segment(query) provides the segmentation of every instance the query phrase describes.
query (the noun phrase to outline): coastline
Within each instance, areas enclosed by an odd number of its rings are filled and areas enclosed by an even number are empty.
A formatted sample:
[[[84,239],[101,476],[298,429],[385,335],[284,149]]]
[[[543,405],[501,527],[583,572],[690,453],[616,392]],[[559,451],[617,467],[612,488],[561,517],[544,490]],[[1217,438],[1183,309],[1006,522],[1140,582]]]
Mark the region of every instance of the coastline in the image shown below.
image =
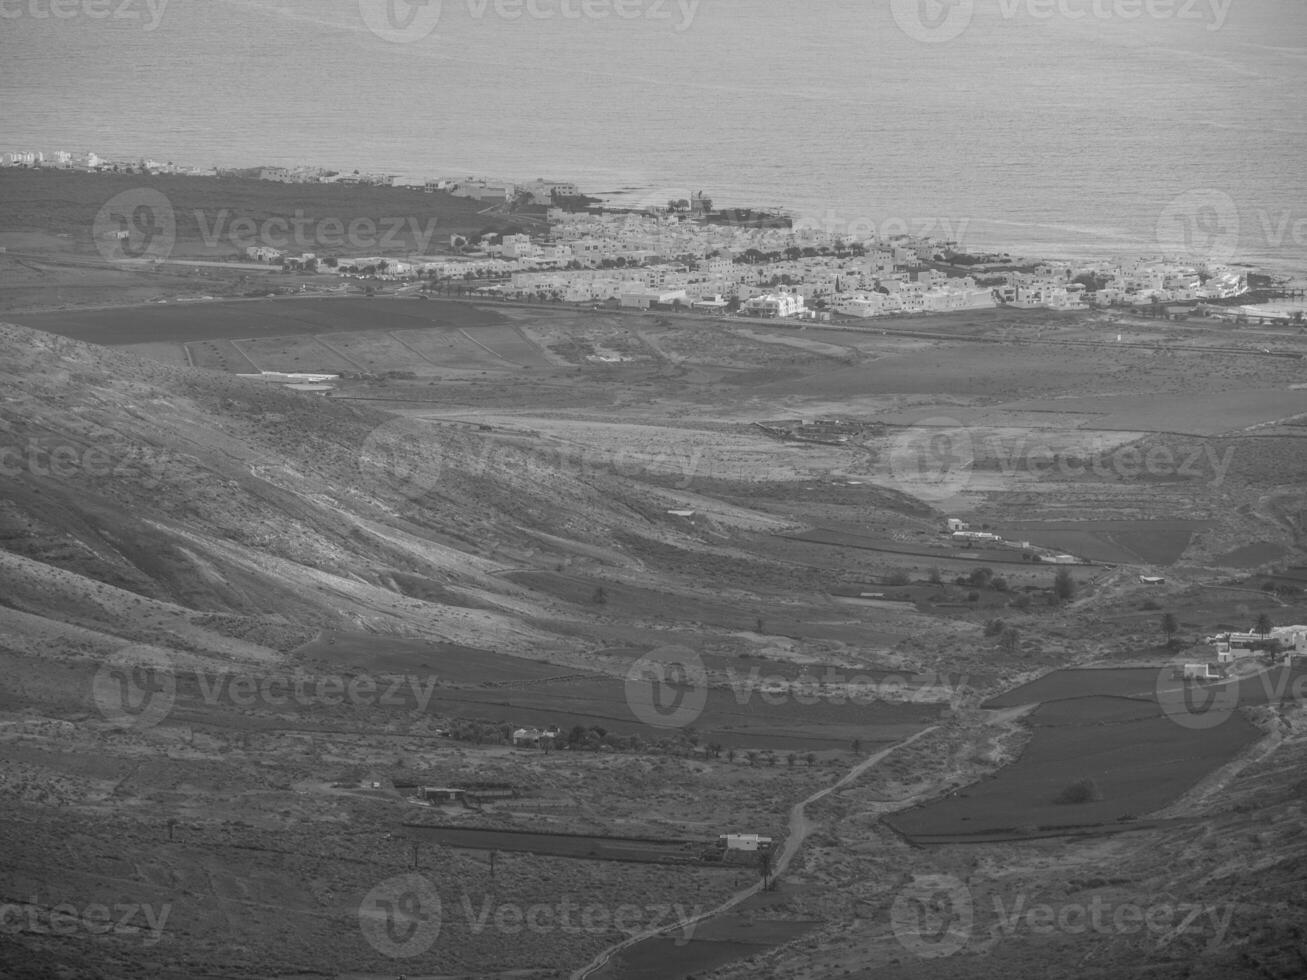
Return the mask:
[[[1108,226],[1091,227],[1060,224],[1056,218],[1021,220],[1002,214],[906,215],[889,208],[872,215],[864,207],[819,196],[761,203],[747,193],[728,186],[709,189],[719,208],[779,212],[806,226],[836,229],[855,226],[904,228],[910,234],[933,238],[932,232],[956,233],[962,245],[995,254],[1006,252],[1038,261],[1085,263],[1106,261],[1124,256],[1147,257],[1166,254],[1163,243]],[[616,180],[594,179],[603,189],[581,189],[599,201],[602,209],[624,210],[660,204],[670,196],[687,196],[692,192],[686,180],[669,180],[664,183],[627,174]],[[1266,254],[1235,255],[1227,264],[1268,275],[1290,284],[1307,283],[1307,255],[1279,255],[1283,249],[1272,249]],[[187,164],[159,164],[146,156],[115,160],[117,167],[136,166],[144,160],[156,164],[151,175],[169,174],[217,178],[225,171],[259,171],[263,165],[197,167]],[[387,177],[393,190],[418,189],[432,178],[412,169],[381,168],[372,172]],[[348,175],[347,165],[338,170],[300,163],[290,169]],[[8,162],[13,157],[40,157],[41,153],[5,154],[0,170],[25,168]],[[32,169],[94,171],[90,168],[57,166],[48,162]],[[483,176],[476,180],[518,182],[514,179]],[[587,180],[585,173],[565,178]],[[1004,229],[1017,233],[1005,236]],[[485,173],[474,169],[467,173]]]
[[[445,191],[434,192],[412,186],[379,186],[363,182],[290,182],[250,177],[222,176],[176,169],[161,173],[139,168],[126,172],[102,169],[90,171],[75,166],[0,167],[0,194],[7,184],[17,189],[11,196],[17,200],[25,177],[41,180],[47,176],[76,184],[82,199],[67,211],[56,210],[43,218],[49,227],[33,228],[33,216],[21,214],[21,205],[11,210],[7,229],[0,223],[0,240],[15,257],[26,254],[59,264],[59,256],[84,255],[89,243],[114,265],[104,241],[85,241],[86,230],[99,229],[107,199],[117,200],[124,193],[162,187],[177,199],[165,197],[180,218],[195,218],[185,230],[178,220],[174,242],[157,265],[137,267],[142,276],[155,273],[176,278],[179,267],[190,267],[191,275],[208,265],[219,279],[235,274],[243,279],[284,271],[265,260],[242,264],[231,243],[214,231],[225,222],[233,229],[249,214],[276,215],[295,203],[295,214],[316,215],[319,226],[334,223],[337,228],[354,221],[377,222],[367,215],[405,215],[390,222],[407,224],[407,232],[388,242],[385,249],[354,248],[322,251],[317,240],[308,240],[305,256],[340,252],[342,263],[359,255],[389,255],[397,267],[413,264],[415,269],[406,274],[377,276],[381,286],[388,280],[426,279],[427,267],[471,262],[484,286],[515,279],[517,272],[539,279],[540,270],[561,269],[561,264],[538,265],[529,260],[486,260],[486,251],[469,251],[444,244],[449,233],[471,240],[475,229],[546,243],[559,240],[555,221],[558,220],[546,207],[536,205],[529,208],[498,206]],[[1035,269],[1043,278],[1031,282],[1031,288],[1055,287],[1058,274],[1068,283],[1074,271],[1110,268],[1112,263],[1154,264],[1175,268],[1205,268],[1203,265],[1178,257],[1122,259],[1118,250],[1111,259],[1088,259],[1083,251],[1069,259],[1059,259],[1049,254],[1023,258],[1005,253],[957,253],[960,260],[925,265],[941,269],[940,276],[963,277],[938,280],[943,283],[969,282],[972,275],[991,284],[1011,269]],[[700,237],[700,255],[709,254],[714,246],[701,243],[714,240],[718,231],[725,235],[758,235],[774,243],[784,244],[783,229],[751,225],[730,213],[740,209],[708,202],[709,212],[668,212],[665,204],[649,212],[627,210],[622,199],[586,198],[591,203],[584,211],[572,211],[562,217],[619,217],[655,227],[661,219],[673,216],[680,223],[678,227]],[[1250,263],[1217,264],[1213,268],[1246,278],[1253,273],[1271,290],[1264,295],[1255,295],[1234,316],[1293,319],[1307,304],[1299,304],[1294,295],[1275,297],[1275,291],[1296,290],[1307,274],[1291,270],[1279,271]],[[826,254],[830,245],[846,238],[806,222],[795,210],[771,207],[747,213],[764,219],[767,215],[783,215],[791,221],[790,240],[810,245],[825,243],[820,254]],[[901,239],[913,245],[917,257],[902,266],[899,245],[893,245],[895,269],[916,269],[932,250],[949,245],[927,236],[905,236]],[[1058,301],[1038,300],[1033,304],[1060,311],[1140,305],[1144,299],[1125,296],[1122,302],[1078,304],[1075,295]],[[294,286],[322,294],[326,282],[333,282],[332,290],[348,291],[351,283],[339,274],[327,278],[320,273],[308,280],[296,279]],[[680,260],[669,252],[649,254],[648,264],[640,258],[635,265],[648,269],[674,267]],[[5,304],[12,310],[48,309],[81,305],[64,301],[39,306],[23,303]],[[900,312],[938,314],[954,308],[943,301],[939,306],[905,307]],[[1205,295],[1189,293],[1163,299],[1162,302],[1203,303]],[[872,315],[859,311],[855,316],[877,322],[901,309],[896,306]],[[1250,291],[1246,285],[1238,291],[1224,290],[1218,298],[1221,306]],[[889,253],[892,243],[877,237],[866,239],[864,244]],[[86,305],[134,305],[163,299],[124,298],[126,303],[94,302]],[[793,271],[779,254],[766,261],[778,272]],[[580,296],[564,296],[556,289],[554,299],[580,303],[590,301]],[[234,298],[230,291],[218,289],[215,300]],[[497,273],[479,271],[497,262],[502,268]],[[896,273],[895,278],[917,278],[916,273]],[[738,262],[739,249],[745,246],[735,243],[731,252]],[[37,244],[26,243],[23,236],[45,239]],[[286,218],[266,218],[267,221],[286,223]],[[1062,267],[1062,273],[1038,271]],[[815,263],[810,271],[822,272],[822,267]],[[877,285],[864,279],[861,288]],[[589,267],[593,274],[599,268],[593,261]],[[288,284],[282,283],[274,288],[280,291]],[[499,255],[493,246],[488,254]],[[712,216],[726,219],[714,222]],[[996,305],[1009,305],[1008,299]]]

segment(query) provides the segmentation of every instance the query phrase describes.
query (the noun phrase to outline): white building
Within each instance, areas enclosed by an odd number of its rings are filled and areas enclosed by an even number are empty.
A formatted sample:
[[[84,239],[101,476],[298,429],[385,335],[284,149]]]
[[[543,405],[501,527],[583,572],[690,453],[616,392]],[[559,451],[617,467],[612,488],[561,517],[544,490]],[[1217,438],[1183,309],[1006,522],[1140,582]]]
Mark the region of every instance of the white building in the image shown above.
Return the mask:
[[[756,851],[772,846],[773,838],[752,834],[735,833],[719,835],[719,840],[727,850]]]
[[[884,293],[874,292],[858,292],[839,295],[833,304],[833,310],[843,315],[864,318],[879,316],[888,312],[887,305],[890,298]],[[896,300],[895,304],[896,310],[899,305]]]
[[[581,193],[577,185],[571,182],[547,180],[538,178],[522,185],[521,190],[529,196],[533,204],[549,206],[556,195],[564,197],[578,197]]]
[[[797,292],[782,287],[779,292],[771,292],[749,299],[743,304],[742,311],[745,315],[773,318],[785,318],[797,316],[806,309],[803,296]]]
[[[283,253],[279,250],[268,246],[260,246],[254,245],[246,247],[245,252],[246,257],[253,261],[264,262],[272,262],[281,258]]]
[[[684,289],[666,289],[655,287],[642,287],[632,288],[628,286],[620,295],[620,305],[625,308],[648,309],[652,304],[671,305],[678,301],[688,304],[688,298]]]

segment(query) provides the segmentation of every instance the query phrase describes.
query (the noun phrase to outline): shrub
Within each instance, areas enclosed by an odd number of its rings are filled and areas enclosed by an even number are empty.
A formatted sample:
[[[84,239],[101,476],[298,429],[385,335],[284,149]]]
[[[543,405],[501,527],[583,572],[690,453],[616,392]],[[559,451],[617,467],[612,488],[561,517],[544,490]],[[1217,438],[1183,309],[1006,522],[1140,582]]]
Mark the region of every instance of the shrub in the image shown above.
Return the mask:
[[[910,584],[910,578],[906,571],[898,570],[886,576],[886,584],[892,586],[906,586]]]
[[[1054,801],[1059,804],[1073,805],[1099,801],[1103,799],[1102,793],[1095,780],[1085,777],[1063,788]]]
[[[1155,611],[1161,608],[1160,604],[1156,601],[1152,599],[1146,599],[1141,604],[1141,609],[1147,611]]]
[[[998,618],[987,621],[984,627],[984,635],[988,637],[993,637],[1001,635],[1007,626],[1001,618]]]
[[[1008,627],[1003,632],[1000,639],[1000,644],[1005,653],[1014,654],[1020,650],[1020,632],[1014,627]]]
[[[1012,600],[1012,606],[1020,611],[1026,612],[1031,608],[1032,602],[1030,595],[1023,592]]]
[[[1069,570],[1061,567],[1055,575],[1053,586],[1053,593],[1057,600],[1065,601],[1074,597],[1075,591],[1075,583]]]

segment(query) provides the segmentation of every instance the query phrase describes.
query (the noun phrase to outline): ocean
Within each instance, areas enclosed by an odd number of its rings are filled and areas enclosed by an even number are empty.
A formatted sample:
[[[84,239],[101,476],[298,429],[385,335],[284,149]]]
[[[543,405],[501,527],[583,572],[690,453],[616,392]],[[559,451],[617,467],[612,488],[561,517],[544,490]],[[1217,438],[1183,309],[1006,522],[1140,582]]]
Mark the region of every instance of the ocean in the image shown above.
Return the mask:
[[[1292,0],[854,0],[436,0],[416,9],[399,0],[73,0],[54,17],[50,0],[7,0],[0,23],[0,151],[61,149],[208,165],[305,164],[418,176],[467,175],[574,180],[586,191],[629,202],[666,200],[703,189],[718,205],[786,206],[808,224],[839,230],[910,231],[1019,254],[1090,256],[1200,249],[1276,271],[1307,271],[1307,3]],[[380,37],[408,15],[415,18],[399,41]]]

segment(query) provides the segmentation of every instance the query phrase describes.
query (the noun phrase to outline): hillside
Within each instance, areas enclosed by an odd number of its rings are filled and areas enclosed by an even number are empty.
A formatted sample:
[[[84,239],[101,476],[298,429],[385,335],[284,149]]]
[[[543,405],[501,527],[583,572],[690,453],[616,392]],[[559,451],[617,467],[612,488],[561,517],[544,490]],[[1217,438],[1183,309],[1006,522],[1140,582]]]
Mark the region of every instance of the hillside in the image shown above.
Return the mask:
[[[603,473],[547,472],[525,452],[464,429],[391,421],[382,413],[218,375],[167,366],[13,326],[0,331],[0,371],[6,396],[0,411],[8,452],[1,526],[6,607],[135,640],[164,638],[142,625],[137,606],[146,602],[228,616],[228,628],[287,635],[281,646],[322,627],[398,631],[450,642],[540,655],[563,642],[526,622],[547,610],[500,574],[514,567],[513,548],[530,546],[570,563],[579,550],[583,564],[642,567],[639,542],[645,535],[666,545],[693,546],[693,540],[644,516],[656,507],[656,496]],[[526,532],[548,528],[552,542]]]
[[[303,394],[7,324],[0,331],[0,848],[17,856],[0,879],[0,895],[24,920],[0,951],[0,973],[17,977],[393,976],[396,972],[551,977],[577,968],[624,938],[612,926],[580,934],[483,928],[466,908],[529,908],[564,896],[609,912],[635,895],[654,905],[713,908],[755,881],[752,868],[619,863],[505,849],[487,871],[485,852],[409,843],[405,822],[697,842],[734,827],[795,839],[796,857],[775,892],[712,921],[678,959],[696,976],[955,975],[1006,973],[1116,976],[1142,962],[1151,976],[1290,976],[1301,961],[1302,678],[1277,706],[1245,705],[1218,770],[1172,725],[1151,746],[1183,753],[1187,794],[1135,823],[1087,827],[1084,839],[1032,824],[1002,840],[923,847],[911,839],[912,808],[957,802],[961,820],[981,820],[979,782],[1014,777],[1037,804],[1081,763],[1080,732],[1109,749],[1094,776],[1113,793],[1141,780],[1138,726],[1099,698],[1055,750],[1042,750],[1040,718],[1023,707],[979,709],[986,695],[1059,664],[1138,658],[1148,694],[1157,675],[1156,596],[1178,611],[1185,634],[1268,608],[1281,623],[1307,615],[1300,593],[1243,588],[1221,600],[1187,572],[1164,592],[1145,592],[1131,568],[1095,569],[1075,602],[1028,604],[987,586],[984,609],[958,584],[918,582],[922,603],[860,601],[873,573],[855,551],[780,538],[824,512],[926,530],[931,513],[889,490],[794,479],[685,481],[612,460],[638,460],[642,427],[554,420],[564,437],[528,428],[525,414],[458,424],[452,385],[433,379],[420,409],[392,397],[393,415],[359,400]],[[1220,916],[1177,935],[1044,933],[1023,917],[1011,935],[990,930],[1014,901],[1074,910],[1099,901],[1148,908],[1191,902]],[[634,659],[670,643],[699,653],[711,678],[700,715],[671,728],[648,724],[623,682]],[[415,865],[445,896],[445,928],[418,959],[399,961],[365,919]],[[942,959],[894,929],[902,901],[942,875],[968,889],[979,911],[965,945]],[[120,903],[168,920],[156,931],[50,937],[57,909]],[[520,795],[499,805],[418,809],[417,787],[506,782]],[[513,727],[557,724],[571,752],[512,746]],[[830,674],[875,685],[866,699],[805,685]],[[986,621],[999,612],[1023,630],[1009,649],[990,636]],[[664,961],[665,943],[624,952],[621,970]],[[724,426],[690,448],[730,452],[743,438]],[[791,807],[859,771],[796,822]],[[930,931],[953,920],[920,896]],[[1027,596],[1039,597],[1050,572],[1031,566]],[[1021,776],[1042,752],[1053,777]],[[772,676],[781,693],[749,686]],[[588,448],[608,437],[616,456]]]

